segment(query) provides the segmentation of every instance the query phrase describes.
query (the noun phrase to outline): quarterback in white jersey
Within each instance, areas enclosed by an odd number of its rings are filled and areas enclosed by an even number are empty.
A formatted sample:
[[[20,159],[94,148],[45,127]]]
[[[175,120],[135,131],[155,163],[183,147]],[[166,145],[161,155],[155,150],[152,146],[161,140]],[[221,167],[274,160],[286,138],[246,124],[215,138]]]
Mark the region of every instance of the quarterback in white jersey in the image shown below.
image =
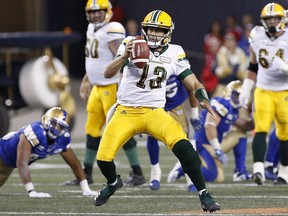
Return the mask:
[[[263,27],[257,26],[251,31],[250,38],[250,64],[248,71],[247,78],[244,80],[243,89],[239,97],[240,102],[245,106],[249,100],[250,93],[256,82],[256,88],[254,92],[254,108],[255,134],[252,145],[253,149],[253,181],[259,185],[263,184],[265,180],[264,169],[264,159],[266,151],[266,137],[274,120],[276,129],[276,135],[280,142],[280,149],[279,153],[281,162],[279,169],[278,176],[274,183],[275,185],[283,184],[287,184],[288,180],[288,117],[288,39],[288,32],[285,31],[285,11],[282,6],[276,3],[268,3],[262,10],[260,18]]]
[[[163,108],[166,102],[166,92],[162,90],[165,89],[167,80],[172,74],[179,76],[183,72],[184,72],[183,76],[190,71],[190,66],[189,62],[186,58],[185,52],[181,46],[172,44],[167,45],[161,52],[156,51],[150,54],[149,65],[144,70],[136,67],[133,63],[129,62],[127,66],[123,70],[123,75],[117,95],[117,103],[126,106],[143,106],[148,107]],[[130,40],[135,38],[130,36],[124,39],[119,48],[117,55],[123,55],[125,51],[125,46]],[[145,78],[139,79],[139,74]],[[151,100],[152,97],[155,100]]]
[[[107,77],[114,77],[123,67],[123,76],[117,96],[117,107],[111,119],[105,128],[99,147],[97,154],[97,163],[102,173],[107,178],[107,184],[94,199],[94,205],[99,206],[105,204],[112,194],[123,185],[120,175],[117,175],[115,165],[113,161],[118,151],[129,138],[139,133],[146,133],[163,142],[168,148],[172,150],[182,165],[184,171],[190,178],[199,192],[202,210],[212,212],[220,209],[220,205],[216,203],[207,190],[203,176],[201,172],[201,162],[197,153],[190,142],[188,141],[187,136],[179,122],[178,122],[164,110],[166,87],[166,82],[170,75],[175,74],[189,90],[194,91],[196,97],[199,101],[201,106],[209,111],[211,115],[215,118],[215,114],[210,105],[207,93],[190,69],[189,63],[181,46],[169,44],[174,26],[172,19],[167,13],[161,10],[156,10],[149,13],[144,19],[142,23],[142,33],[150,48],[150,57],[149,61],[143,69],[140,69],[128,61],[132,48],[133,38],[126,38],[120,47],[118,52],[119,56],[109,63],[104,74]]]

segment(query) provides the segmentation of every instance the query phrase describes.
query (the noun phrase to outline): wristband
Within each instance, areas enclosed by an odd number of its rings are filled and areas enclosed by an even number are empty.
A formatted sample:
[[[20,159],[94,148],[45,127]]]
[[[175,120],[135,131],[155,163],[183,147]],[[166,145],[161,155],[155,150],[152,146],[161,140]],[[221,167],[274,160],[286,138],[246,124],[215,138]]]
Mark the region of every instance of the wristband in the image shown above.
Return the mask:
[[[255,82],[255,81],[251,79],[245,78],[242,86],[242,90],[244,93],[244,91],[248,93],[249,91],[249,95],[251,91],[254,86]]]
[[[80,183],[79,182],[82,192],[89,191],[90,189],[88,185],[88,183],[87,179],[82,180]]]
[[[195,96],[199,102],[203,102],[201,101],[205,100],[209,101],[209,98],[207,93],[205,89],[204,88],[200,88],[196,90],[195,95]]]
[[[24,185],[24,186],[26,190],[28,193],[28,194],[33,191],[35,191],[34,187],[32,182],[29,182]]]
[[[199,119],[199,111],[198,107],[191,107],[191,118],[194,119]]]

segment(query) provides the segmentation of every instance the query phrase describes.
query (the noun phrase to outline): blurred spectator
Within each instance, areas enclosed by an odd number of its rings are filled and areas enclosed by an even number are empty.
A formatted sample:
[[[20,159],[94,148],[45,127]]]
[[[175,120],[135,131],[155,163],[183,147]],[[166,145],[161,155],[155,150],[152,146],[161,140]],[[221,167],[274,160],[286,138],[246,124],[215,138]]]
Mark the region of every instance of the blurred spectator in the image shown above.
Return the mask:
[[[228,15],[226,18],[226,32],[233,32],[238,35],[237,36],[240,40],[240,38],[243,33],[243,31],[241,27],[238,23],[238,21],[236,17],[237,16],[232,15]]]
[[[250,32],[253,28],[255,26],[251,23],[249,23],[245,25],[243,29],[243,34],[241,38],[238,43],[238,45],[245,53],[248,58],[249,55],[249,40],[248,42],[249,38]]]
[[[253,24],[254,26],[254,18],[249,14],[244,14],[242,17],[241,22],[242,20],[242,28],[244,29],[247,24]]]
[[[127,21],[126,22],[125,26],[126,30],[126,36],[134,36],[141,35],[140,29],[137,21],[133,19],[131,19]]]
[[[203,69],[201,73],[201,78],[202,82],[206,89],[209,96],[211,96],[216,88],[216,87],[218,83],[218,79],[216,75],[211,71],[211,65],[215,58],[215,56],[219,48],[222,46],[223,42],[222,29],[220,24],[218,21],[214,21],[211,26],[210,32],[205,35],[204,38],[204,50],[205,60]]]
[[[111,5],[112,3],[112,7],[113,17],[112,16],[111,21],[114,21],[119,22],[124,25],[125,15],[124,9],[120,5],[118,0],[110,0]]]
[[[236,44],[239,39],[239,35],[235,31],[231,31],[226,33],[224,37],[224,44],[220,48],[216,55],[215,63],[213,68],[216,75],[218,77],[219,83],[213,96],[223,96],[223,92],[226,85],[230,82],[234,80],[243,80],[245,76],[248,63],[248,59],[243,50]]]

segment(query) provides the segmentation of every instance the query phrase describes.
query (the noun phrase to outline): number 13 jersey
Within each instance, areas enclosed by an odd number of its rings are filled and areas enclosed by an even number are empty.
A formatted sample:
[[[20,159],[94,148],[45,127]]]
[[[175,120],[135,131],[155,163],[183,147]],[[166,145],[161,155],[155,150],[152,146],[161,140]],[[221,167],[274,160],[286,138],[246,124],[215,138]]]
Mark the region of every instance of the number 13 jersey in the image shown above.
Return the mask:
[[[182,79],[192,73],[189,62],[186,58],[185,52],[181,46],[173,44],[169,44],[160,52],[154,51],[150,49],[150,57],[149,61],[143,69],[137,68],[134,64],[129,61],[122,69],[123,75],[117,95],[117,102],[122,105],[127,106],[132,106],[139,107],[137,106],[148,107],[163,108],[166,102],[166,84],[170,75],[174,74]],[[119,48],[117,55],[122,55],[125,50],[125,46],[132,38],[131,36],[124,39]]]

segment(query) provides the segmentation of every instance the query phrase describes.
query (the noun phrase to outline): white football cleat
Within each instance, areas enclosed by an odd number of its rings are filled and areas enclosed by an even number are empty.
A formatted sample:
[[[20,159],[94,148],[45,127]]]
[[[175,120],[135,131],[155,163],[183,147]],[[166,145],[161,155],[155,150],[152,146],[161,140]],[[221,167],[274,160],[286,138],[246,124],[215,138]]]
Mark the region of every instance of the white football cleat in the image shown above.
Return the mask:
[[[174,182],[178,179],[180,179],[183,175],[184,177],[184,173],[180,162],[178,160],[174,167],[170,172],[167,178],[167,182],[169,183],[173,183]]]

